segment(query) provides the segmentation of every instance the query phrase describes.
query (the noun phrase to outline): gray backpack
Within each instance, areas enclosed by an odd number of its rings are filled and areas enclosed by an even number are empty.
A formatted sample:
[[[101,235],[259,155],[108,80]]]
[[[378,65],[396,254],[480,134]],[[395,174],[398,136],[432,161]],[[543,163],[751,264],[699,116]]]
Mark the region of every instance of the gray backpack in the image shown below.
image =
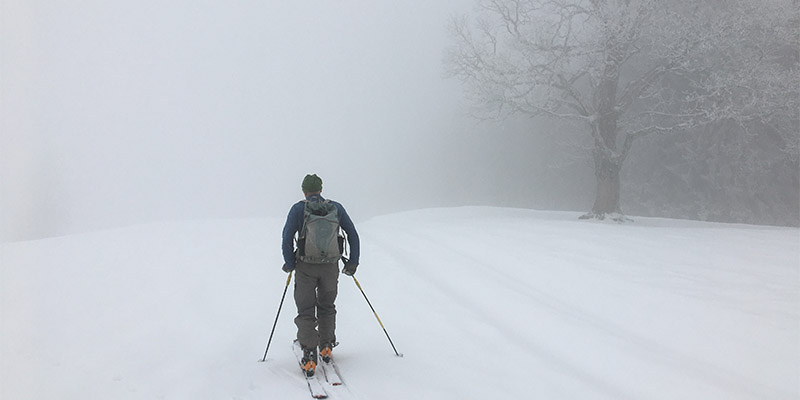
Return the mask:
[[[315,264],[338,262],[342,255],[343,249],[343,238],[339,233],[340,227],[337,206],[326,200],[322,202],[305,201],[303,225],[298,240],[298,259],[303,262]]]

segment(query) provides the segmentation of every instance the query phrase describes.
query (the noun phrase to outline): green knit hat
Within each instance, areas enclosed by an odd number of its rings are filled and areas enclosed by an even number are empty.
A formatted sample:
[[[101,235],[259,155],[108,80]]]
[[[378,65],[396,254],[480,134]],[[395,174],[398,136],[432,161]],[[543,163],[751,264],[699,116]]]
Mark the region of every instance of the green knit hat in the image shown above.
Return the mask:
[[[305,176],[302,183],[302,191],[305,193],[314,193],[322,191],[322,179],[315,174],[310,174]]]

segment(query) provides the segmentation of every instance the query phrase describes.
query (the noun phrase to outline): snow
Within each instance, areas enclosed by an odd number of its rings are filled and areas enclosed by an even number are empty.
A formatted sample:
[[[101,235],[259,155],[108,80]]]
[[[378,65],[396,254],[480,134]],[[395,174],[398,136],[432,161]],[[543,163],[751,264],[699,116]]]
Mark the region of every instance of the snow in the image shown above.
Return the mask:
[[[492,399],[501,397],[555,399],[795,399],[800,397],[800,229],[641,218],[629,224],[577,220],[576,214],[483,207],[420,210],[379,217],[357,224],[362,238],[362,258],[357,277],[403,357],[396,357],[379,325],[351,278],[341,275],[339,284],[337,346],[334,355],[346,385],[326,388],[332,399]],[[266,363],[260,361],[286,281],[280,255],[281,220],[249,219],[158,223],[42,240],[0,244],[0,399],[310,399],[292,352],[294,304],[289,289]]]

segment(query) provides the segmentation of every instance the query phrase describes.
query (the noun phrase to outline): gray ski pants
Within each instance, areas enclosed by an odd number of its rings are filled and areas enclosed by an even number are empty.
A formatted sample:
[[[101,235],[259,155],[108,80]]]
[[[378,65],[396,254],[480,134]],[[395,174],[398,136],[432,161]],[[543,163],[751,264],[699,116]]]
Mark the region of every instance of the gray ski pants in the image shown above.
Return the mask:
[[[322,264],[310,264],[298,261],[295,271],[295,280],[294,295],[298,313],[295,322],[297,329],[297,339],[303,347],[314,348],[321,344],[335,342],[335,321],[336,313],[335,304],[338,288],[338,263]]]

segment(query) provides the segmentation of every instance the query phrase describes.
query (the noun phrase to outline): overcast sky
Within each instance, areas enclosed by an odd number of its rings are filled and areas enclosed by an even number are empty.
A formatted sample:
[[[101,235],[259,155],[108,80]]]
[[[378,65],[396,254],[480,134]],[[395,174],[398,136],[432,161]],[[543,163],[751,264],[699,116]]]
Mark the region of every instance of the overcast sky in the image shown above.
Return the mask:
[[[442,60],[448,17],[471,9],[472,0],[382,2],[349,0],[332,2],[284,1],[73,1],[3,0],[0,15],[0,179],[0,241],[76,232],[165,219],[224,217],[284,217],[291,203],[301,198],[299,184],[305,173],[318,173],[325,180],[325,195],[343,202],[358,221],[381,212],[440,204],[440,191],[457,184],[450,152],[475,124],[464,120],[459,82],[443,79]]]

